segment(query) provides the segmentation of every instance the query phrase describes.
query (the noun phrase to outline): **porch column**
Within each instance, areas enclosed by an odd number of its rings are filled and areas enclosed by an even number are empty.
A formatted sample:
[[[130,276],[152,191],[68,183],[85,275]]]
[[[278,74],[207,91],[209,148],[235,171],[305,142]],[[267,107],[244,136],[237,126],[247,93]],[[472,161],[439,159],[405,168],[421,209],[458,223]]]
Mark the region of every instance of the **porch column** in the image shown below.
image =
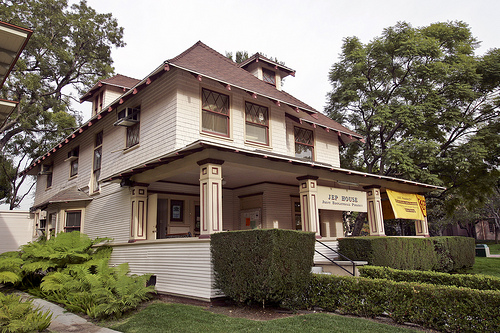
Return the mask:
[[[201,219],[200,232],[200,238],[208,238],[213,233],[222,231],[222,165],[225,161],[212,159],[206,159],[197,162],[200,167],[200,215]]]
[[[364,189],[368,190],[367,191],[368,219],[370,230],[370,236],[385,236],[384,223],[383,219],[380,189],[379,187],[369,187]]]
[[[303,226],[303,231],[314,232],[316,235],[316,237],[320,237],[320,229],[318,209],[317,202],[317,181],[318,177],[314,176],[302,176],[297,178],[300,182],[300,189],[299,191],[300,195],[301,215]]]
[[[140,184],[142,185],[137,185],[130,188],[131,194],[131,217],[130,240],[132,242],[138,240],[145,240],[147,236],[146,232],[147,210],[147,184]]]
[[[424,220],[415,220],[415,226],[416,236],[430,237],[429,231],[428,228],[428,223],[427,218],[425,215]]]

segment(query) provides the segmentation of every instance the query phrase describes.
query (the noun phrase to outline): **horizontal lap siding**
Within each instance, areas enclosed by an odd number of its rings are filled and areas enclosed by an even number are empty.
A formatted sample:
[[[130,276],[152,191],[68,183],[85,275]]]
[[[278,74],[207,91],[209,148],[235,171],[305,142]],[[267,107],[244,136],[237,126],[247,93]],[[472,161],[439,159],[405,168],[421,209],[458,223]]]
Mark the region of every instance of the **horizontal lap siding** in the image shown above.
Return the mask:
[[[209,240],[206,241],[197,240],[193,241],[183,241],[161,242],[145,244],[136,243],[127,245],[114,246],[110,264],[115,265],[128,262],[132,274],[152,274],[156,276],[156,290],[161,293],[177,294],[183,296],[208,300],[217,296],[216,290],[212,288],[213,280],[210,251],[210,244]]]
[[[24,245],[32,241],[33,227],[33,219],[29,211],[0,211],[0,253],[11,251],[17,251],[21,245]]]
[[[116,242],[124,242],[128,241],[130,232],[131,208],[131,204],[129,190],[127,187],[123,188],[118,184],[112,183],[108,183],[101,186],[101,194],[94,197],[91,203],[87,206],[86,211],[83,231],[92,238],[101,237],[110,237]]]

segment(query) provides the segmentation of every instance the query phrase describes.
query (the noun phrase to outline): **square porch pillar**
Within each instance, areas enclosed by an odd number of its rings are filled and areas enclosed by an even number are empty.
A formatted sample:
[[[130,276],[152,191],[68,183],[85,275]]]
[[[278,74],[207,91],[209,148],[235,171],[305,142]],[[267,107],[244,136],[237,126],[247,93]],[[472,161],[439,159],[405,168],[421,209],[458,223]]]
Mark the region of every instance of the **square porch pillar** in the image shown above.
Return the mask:
[[[208,238],[213,233],[222,231],[222,165],[225,161],[212,159],[208,159],[197,162],[200,167],[200,215],[201,219],[200,232],[200,238]]]
[[[376,187],[365,188],[367,191],[368,217],[368,219],[370,230],[370,236],[385,236],[384,223],[382,211],[382,203],[380,191],[380,188]]]
[[[131,194],[131,216],[130,241],[132,242],[138,240],[145,240],[147,237],[146,231],[147,211],[147,185],[141,184],[142,185],[137,185],[130,188]]]
[[[301,215],[303,226],[303,231],[314,232],[316,235],[316,237],[320,237],[320,229],[318,208],[317,201],[317,181],[318,177],[314,176],[302,176],[297,178],[300,182],[300,187],[299,191],[300,195]]]
[[[429,231],[428,228],[428,223],[427,218],[425,215],[424,220],[415,220],[415,226],[416,236],[430,237]]]

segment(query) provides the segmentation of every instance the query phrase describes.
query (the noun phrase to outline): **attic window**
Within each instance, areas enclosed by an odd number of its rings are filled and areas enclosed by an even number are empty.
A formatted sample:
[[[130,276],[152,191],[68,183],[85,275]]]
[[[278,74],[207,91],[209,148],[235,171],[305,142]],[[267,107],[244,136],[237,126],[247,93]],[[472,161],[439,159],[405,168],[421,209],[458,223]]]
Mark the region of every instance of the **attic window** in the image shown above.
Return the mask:
[[[263,81],[265,82],[273,85],[276,86],[276,76],[275,72],[267,69],[263,68]]]

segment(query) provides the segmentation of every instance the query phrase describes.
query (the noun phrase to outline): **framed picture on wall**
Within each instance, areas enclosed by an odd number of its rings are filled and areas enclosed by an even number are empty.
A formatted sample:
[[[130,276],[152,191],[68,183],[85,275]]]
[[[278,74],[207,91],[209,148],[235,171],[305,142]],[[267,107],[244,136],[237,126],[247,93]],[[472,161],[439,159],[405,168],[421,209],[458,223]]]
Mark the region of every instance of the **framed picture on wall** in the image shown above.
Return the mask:
[[[170,221],[177,222],[183,222],[183,211],[184,201],[180,200],[171,200],[170,219]]]

